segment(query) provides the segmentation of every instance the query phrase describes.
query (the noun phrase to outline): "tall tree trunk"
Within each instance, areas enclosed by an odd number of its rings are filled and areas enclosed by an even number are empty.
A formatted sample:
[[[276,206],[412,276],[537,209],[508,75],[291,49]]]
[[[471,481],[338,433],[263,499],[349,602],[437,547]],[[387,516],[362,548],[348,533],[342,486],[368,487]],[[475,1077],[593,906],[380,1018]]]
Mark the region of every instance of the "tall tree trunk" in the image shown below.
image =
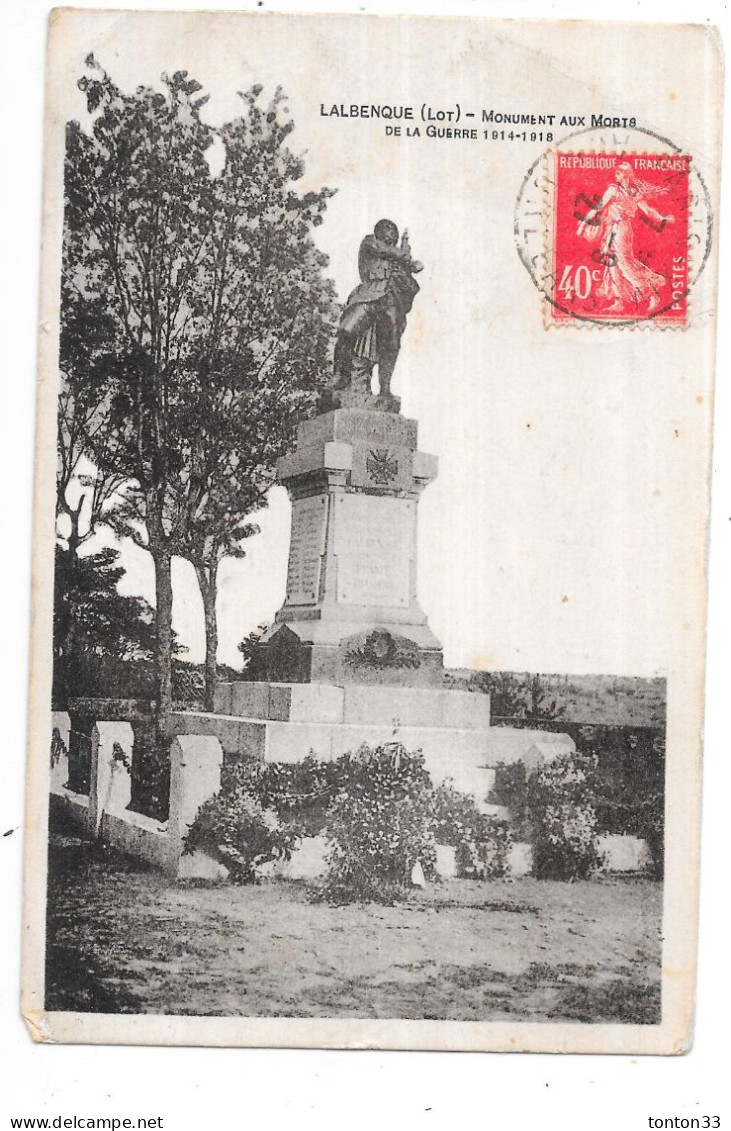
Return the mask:
[[[158,546],[153,547],[151,541],[150,547],[154,562],[156,595],[156,609],[155,622],[156,638],[155,661],[155,686],[156,712],[155,727],[157,740],[162,742],[171,736],[172,692],[172,599],[171,556],[167,549],[162,549]]]
[[[70,532],[67,540],[68,548],[68,552],[71,559],[75,559],[82,541],[80,529],[80,515],[83,502],[83,494],[77,504],[76,509],[66,505],[66,513],[70,521]]]
[[[87,689],[75,683],[74,678],[78,673],[72,671],[75,639],[77,628],[69,603],[75,590],[75,575],[77,567],[78,553],[82,540],[80,530],[80,514],[83,503],[83,495],[75,508],[64,501],[64,513],[69,518],[70,526],[66,549],[57,548],[55,559],[54,602],[54,658],[53,691],[54,700],[62,703],[62,709],[66,709],[67,701],[71,691],[77,696],[87,695]]]
[[[217,659],[218,637],[216,611],[217,585],[217,561],[205,565],[196,563],[195,568],[204,607],[205,641],[206,648],[205,661],[205,695],[204,706],[206,711],[213,711],[215,690],[217,679]]]

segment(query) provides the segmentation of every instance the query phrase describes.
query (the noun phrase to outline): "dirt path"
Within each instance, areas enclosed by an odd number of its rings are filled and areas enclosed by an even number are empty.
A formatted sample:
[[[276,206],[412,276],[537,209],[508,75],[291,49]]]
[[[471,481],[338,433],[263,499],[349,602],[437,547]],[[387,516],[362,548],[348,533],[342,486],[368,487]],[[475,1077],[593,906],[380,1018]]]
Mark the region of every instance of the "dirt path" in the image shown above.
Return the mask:
[[[313,900],[311,888],[294,882],[266,882],[257,887],[171,886],[165,878],[115,854],[66,836],[52,840],[49,897],[47,1008],[78,1011],[243,1016],[295,1016],[478,1020],[556,1020],[650,1023],[659,1022],[661,886],[650,881],[610,881],[567,884],[527,879],[486,883],[452,880],[418,892],[403,905],[333,907]]]

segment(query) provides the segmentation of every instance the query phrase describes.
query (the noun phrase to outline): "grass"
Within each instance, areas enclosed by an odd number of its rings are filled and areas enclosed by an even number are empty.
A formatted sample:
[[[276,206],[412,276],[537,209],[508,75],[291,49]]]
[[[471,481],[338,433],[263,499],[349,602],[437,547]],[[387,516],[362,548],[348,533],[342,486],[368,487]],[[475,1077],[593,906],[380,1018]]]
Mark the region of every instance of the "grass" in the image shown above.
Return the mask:
[[[649,880],[558,883],[527,878],[511,882],[448,881],[414,893],[406,902],[389,908],[374,904],[333,907],[315,900],[307,884],[281,881],[246,887],[178,885],[111,850],[56,833],[50,845],[46,1008],[98,1013],[151,1013],[188,1015],[557,1021],[657,1024],[660,1019],[660,958],[661,886]]]

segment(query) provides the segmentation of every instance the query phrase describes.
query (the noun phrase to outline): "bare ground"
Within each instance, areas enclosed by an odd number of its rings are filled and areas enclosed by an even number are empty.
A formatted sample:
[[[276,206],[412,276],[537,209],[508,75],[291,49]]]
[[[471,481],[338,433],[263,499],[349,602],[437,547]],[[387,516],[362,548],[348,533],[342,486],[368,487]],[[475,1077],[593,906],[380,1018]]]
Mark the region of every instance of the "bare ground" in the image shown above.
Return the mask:
[[[649,880],[611,880],[564,883],[526,879],[485,883],[457,880],[431,886],[392,908],[373,904],[333,907],[314,898],[313,885],[275,880],[251,887],[173,885],[162,876],[112,851],[63,834],[52,837],[50,853],[46,1008],[86,1012],[242,1016],[316,1017],[613,1022],[656,1024],[660,1019],[661,885]]]

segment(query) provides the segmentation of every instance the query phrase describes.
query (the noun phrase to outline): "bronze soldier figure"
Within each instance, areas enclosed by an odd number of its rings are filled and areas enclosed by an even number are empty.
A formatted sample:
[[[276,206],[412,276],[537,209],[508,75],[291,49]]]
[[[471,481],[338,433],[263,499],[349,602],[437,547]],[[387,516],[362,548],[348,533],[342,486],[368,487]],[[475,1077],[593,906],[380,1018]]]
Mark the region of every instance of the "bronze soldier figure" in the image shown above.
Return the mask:
[[[341,317],[334,355],[335,389],[356,388],[369,392],[372,369],[377,364],[380,396],[388,396],[407,316],[419,287],[413,276],[422,270],[422,264],[411,257],[408,234],[405,230],[399,247],[399,228],[391,221],[383,218],[375,225],[373,233],[364,238],[359,248],[358,267],[361,282],[350,295]]]

